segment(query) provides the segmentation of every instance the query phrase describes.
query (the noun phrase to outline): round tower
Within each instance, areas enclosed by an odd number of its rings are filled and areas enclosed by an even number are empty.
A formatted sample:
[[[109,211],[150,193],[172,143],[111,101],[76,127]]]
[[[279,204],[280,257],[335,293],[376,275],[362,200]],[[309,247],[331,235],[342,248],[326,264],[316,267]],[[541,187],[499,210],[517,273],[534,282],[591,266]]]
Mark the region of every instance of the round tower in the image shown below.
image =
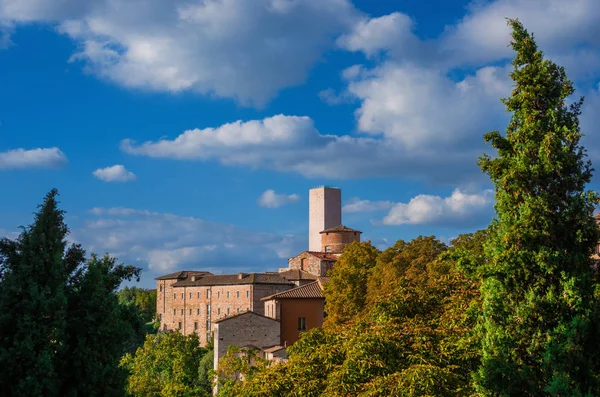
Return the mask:
[[[360,236],[362,232],[341,225],[326,229],[320,232],[321,236],[321,252],[326,252],[334,254],[341,254],[345,246],[355,241],[360,242]]]

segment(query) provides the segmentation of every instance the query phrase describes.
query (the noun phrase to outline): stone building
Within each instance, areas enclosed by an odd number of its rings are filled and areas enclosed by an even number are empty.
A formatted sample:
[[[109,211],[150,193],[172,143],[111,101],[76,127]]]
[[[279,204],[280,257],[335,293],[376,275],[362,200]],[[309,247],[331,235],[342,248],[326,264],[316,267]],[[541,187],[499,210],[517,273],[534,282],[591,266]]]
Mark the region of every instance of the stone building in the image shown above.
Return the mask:
[[[316,188],[310,189],[309,194],[309,246],[307,250],[317,252],[321,250],[321,241],[320,232],[329,228],[337,226],[342,224],[342,209],[341,190],[337,188],[323,186]]]
[[[198,272],[184,271],[157,278],[157,312],[161,331],[178,329],[184,335],[192,333],[198,334],[201,344],[205,345],[211,337],[212,323],[222,318],[250,311],[260,314],[264,314],[264,305],[260,300],[267,296],[290,289],[297,285],[276,273],[242,273],[230,275],[214,275],[207,272]]]

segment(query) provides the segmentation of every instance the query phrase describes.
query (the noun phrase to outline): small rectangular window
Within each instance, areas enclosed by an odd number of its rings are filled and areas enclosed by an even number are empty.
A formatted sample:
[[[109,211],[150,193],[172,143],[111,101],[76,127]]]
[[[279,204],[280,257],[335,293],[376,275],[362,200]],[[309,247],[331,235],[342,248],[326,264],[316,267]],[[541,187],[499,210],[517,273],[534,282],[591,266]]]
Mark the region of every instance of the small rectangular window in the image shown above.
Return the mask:
[[[235,297],[240,298],[240,291],[237,291],[237,296]]]
[[[192,315],[192,310],[190,307],[189,311],[189,315]]]
[[[250,296],[250,291],[248,291],[250,290],[246,291],[246,298],[249,298]]]
[[[181,299],[184,299],[184,293],[181,293]]]
[[[221,314],[221,310],[219,307],[217,310],[217,314],[220,315]]]
[[[208,304],[206,305],[207,317],[210,317],[211,309],[211,308],[210,304]]]
[[[178,294],[174,293],[174,298],[173,299],[175,300],[177,295]]]
[[[192,299],[192,292],[189,293],[189,298]]]
[[[176,315],[176,309],[173,309],[174,315]]]
[[[182,327],[182,322],[178,322],[178,329],[180,329],[181,331]]]
[[[197,314],[199,317],[200,313],[200,308],[198,308],[197,310]]]
[[[194,330],[197,331],[198,329],[198,322],[194,322]]]
[[[220,291],[217,292],[217,297],[220,298]]]
[[[205,297],[210,298],[210,294],[211,290],[209,289],[207,289],[207,296]]]
[[[306,331],[306,318],[304,317],[299,317],[298,320],[298,331]]]
[[[200,292],[197,293],[197,298],[200,299]]]
[[[163,288],[162,284],[161,286],[160,284],[159,291],[162,292]]]
[[[184,309],[181,309],[181,315],[184,315]]]
[[[238,314],[240,312],[240,308],[238,306],[237,311]]]
[[[230,308],[227,308],[227,315],[231,314],[230,313]]]
[[[162,313],[160,313],[159,316],[159,322],[162,322]]]
[[[230,291],[227,291],[227,298],[230,298]]]

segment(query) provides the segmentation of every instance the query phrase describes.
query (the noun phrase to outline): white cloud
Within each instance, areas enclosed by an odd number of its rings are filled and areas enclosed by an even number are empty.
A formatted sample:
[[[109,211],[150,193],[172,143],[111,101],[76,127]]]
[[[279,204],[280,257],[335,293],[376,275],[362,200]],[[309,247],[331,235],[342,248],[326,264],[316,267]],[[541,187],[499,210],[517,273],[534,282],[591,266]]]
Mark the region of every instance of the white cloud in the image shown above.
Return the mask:
[[[126,139],[120,146],[126,153],[151,157],[206,161],[215,159],[228,166],[246,166],[258,169],[267,169],[285,172],[294,172],[309,178],[323,177],[344,179],[377,176],[403,176],[411,178],[423,178],[449,183],[468,178],[479,178],[480,173],[474,162],[483,147],[482,133],[488,130],[478,131],[476,138],[481,145],[475,149],[465,147],[445,152],[445,156],[439,156],[438,149],[428,145],[409,149],[396,139],[328,135],[320,134],[309,117],[278,115],[261,120],[239,121],[212,128],[187,130],[176,138],[138,143]]]
[[[485,67],[476,71],[475,75],[469,75],[460,81],[454,81],[445,76],[438,70],[423,68],[408,65],[404,66],[388,63],[369,71],[365,71],[349,82],[348,91],[361,100],[361,107],[356,111],[359,131],[373,134],[380,134],[398,141],[408,148],[424,148],[433,145],[447,148],[449,144],[454,146],[463,145],[466,140],[472,146],[473,142],[480,143],[484,132],[505,122],[503,106],[499,99],[510,94],[511,83],[508,77],[508,68]]]
[[[286,205],[296,203],[300,200],[300,196],[297,194],[292,194],[288,195],[282,194],[277,194],[274,190],[270,189],[262,193],[257,202],[258,202],[259,206],[266,208],[279,208]]]
[[[41,168],[57,168],[66,165],[68,161],[65,155],[60,149],[55,147],[51,148],[39,148],[28,150],[20,148],[3,152],[0,152],[0,170],[7,169]]]
[[[468,14],[456,25],[449,27],[441,41],[441,49],[445,52],[444,56],[451,56],[456,64],[491,62],[512,56],[512,50],[508,45],[510,38],[510,29],[506,23],[506,18],[519,18],[530,32],[534,33],[540,48],[552,56],[573,51],[573,47],[589,44],[596,46],[600,43],[600,9],[596,0],[572,0],[567,2],[560,0],[499,0],[491,2],[473,3]]]
[[[108,167],[97,169],[92,174],[97,178],[104,181],[109,182],[126,182],[135,180],[136,178],[135,174],[129,171],[122,165],[116,165]]]
[[[86,220],[84,226],[73,228],[71,238],[82,244],[88,252],[109,253],[118,257],[122,261],[133,263],[147,267],[152,277],[185,268],[203,269],[218,273],[226,273],[242,269],[259,271],[272,270],[285,266],[288,257],[302,250],[306,243],[306,238],[289,235],[280,235],[247,230],[234,225],[207,221],[202,219],[121,207],[111,208],[96,207],[89,211],[93,217]]]
[[[343,212],[348,213],[374,212],[378,211],[387,210],[391,208],[395,204],[391,201],[378,201],[362,200],[358,198],[351,198],[342,208]]]
[[[48,21],[58,24],[58,29],[78,43],[79,50],[71,59],[85,62],[89,71],[123,86],[161,91],[176,92],[190,90],[219,97],[234,98],[245,104],[262,105],[276,94],[279,89],[300,84],[305,81],[308,71],[326,49],[334,43],[335,37],[349,28],[360,14],[348,0],[306,0],[300,1],[278,0],[215,0],[205,1],[173,0],[100,0],[88,1],[72,0],[52,1],[30,0],[0,0],[0,20],[21,23],[37,21]]]
[[[383,219],[383,224],[388,225],[417,224],[425,224],[463,226],[474,224],[481,220],[484,216],[490,216],[491,212],[494,195],[492,190],[486,190],[480,193],[472,194],[465,193],[459,189],[455,189],[450,197],[443,197],[432,195],[419,195],[413,198],[407,203],[397,203],[391,208],[389,212]]]
[[[318,94],[319,98],[324,102],[330,105],[338,105],[344,103],[349,103],[353,100],[351,96],[345,91],[338,93],[332,88],[326,88],[328,89],[321,90]]]

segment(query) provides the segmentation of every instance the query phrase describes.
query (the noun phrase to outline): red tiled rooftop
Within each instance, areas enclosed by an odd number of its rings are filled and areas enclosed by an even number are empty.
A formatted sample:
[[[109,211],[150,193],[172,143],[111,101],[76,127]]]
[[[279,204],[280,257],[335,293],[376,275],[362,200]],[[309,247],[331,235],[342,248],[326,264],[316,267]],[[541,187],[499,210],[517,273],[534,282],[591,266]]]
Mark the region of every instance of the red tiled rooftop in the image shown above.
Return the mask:
[[[350,232],[363,233],[359,231],[354,229],[349,228],[343,225],[337,225],[339,226],[332,227],[324,230],[320,232],[321,234],[324,233],[343,232]]]
[[[316,281],[311,283],[269,296],[261,299],[261,301],[264,301],[276,299],[324,299],[321,282]]]

